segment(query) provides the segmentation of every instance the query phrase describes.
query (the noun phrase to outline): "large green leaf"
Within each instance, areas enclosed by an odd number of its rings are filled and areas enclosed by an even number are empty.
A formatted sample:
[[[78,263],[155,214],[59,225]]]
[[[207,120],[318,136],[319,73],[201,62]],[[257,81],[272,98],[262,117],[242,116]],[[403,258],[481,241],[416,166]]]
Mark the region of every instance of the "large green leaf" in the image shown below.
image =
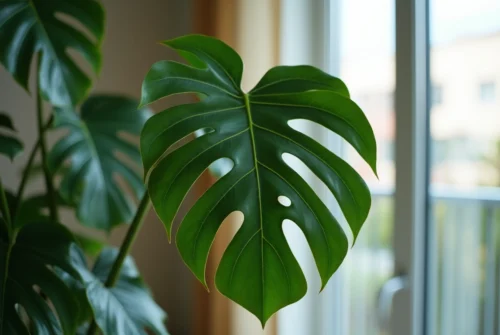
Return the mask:
[[[21,142],[17,138],[12,136],[7,133],[15,131],[15,129],[10,118],[7,114],[0,112],[0,154],[8,156],[11,160],[17,156],[23,150],[23,146]]]
[[[82,105],[80,116],[71,108],[56,108],[54,112],[54,124],[56,128],[64,128],[69,130],[68,134],[55,144],[48,158],[50,168],[54,171],[60,171],[63,177],[60,187],[60,192],[65,199],[78,207],[77,212],[78,217],[83,224],[108,231],[116,225],[129,222],[135,213],[135,205],[129,194],[141,197],[144,192],[144,187],[140,173],[140,154],[137,145],[123,135],[133,135],[138,136],[144,124],[151,113],[148,109],[137,109],[137,102],[132,99],[119,96],[92,96]],[[128,192],[126,187],[118,182],[116,176],[121,176],[132,191]],[[68,169],[62,169],[68,161],[70,165]]]
[[[22,220],[23,216],[18,216],[10,225],[4,218],[0,218],[0,321],[0,334],[29,334],[28,329],[21,319],[20,308],[24,309],[30,320],[36,334],[58,335],[62,334],[74,335],[77,325],[76,320],[79,314],[79,308],[77,302],[69,289],[61,279],[52,271],[52,267],[57,267],[78,278],[79,274],[72,265],[71,258],[71,251],[75,246],[71,233],[60,224],[51,222],[26,221]],[[32,205],[27,201],[21,205],[20,212],[28,212],[33,210]]]
[[[282,228],[283,219],[293,220],[303,232],[312,250],[323,287],[342,262],[348,250],[346,235],[328,209],[302,177],[285,163],[283,154],[288,153],[300,159],[323,181],[336,198],[355,238],[367,216],[371,202],[369,190],[363,180],[348,164],[314,140],[288,126],[290,120],[305,119],[318,123],[343,137],[375,171],[376,163],[376,142],[370,125],[360,108],[351,100],[343,82],[311,66],[279,66],[268,71],[254,89],[245,94],[240,87],[243,65],[237,53],[220,40],[198,35],[192,35],[163,42],[187,59],[193,66],[167,61],[155,63],[146,77],[142,87],[142,105],[173,94],[196,92],[205,97],[200,102],[176,106],[153,116],[146,124],[141,135],[141,150],[145,171],[149,177],[147,185],[155,210],[170,233],[172,222],[187,192],[203,171],[216,160],[229,157],[234,163],[232,170],[217,181],[193,206],[182,221],[176,237],[177,245],[184,260],[201,282],[205,285],[205,268],[210,247],[223,220],[234,210],[244,213],[244,222],[225,252],[216,273],[216,285],[221,292],[256,315],[263,324],[279,309],[300,299],[306,292],[306,280],[286,241]],[[205,129],[205,134],[170,152],[166,152],[175,142],[200,129]],[[292,203],[287,208],[278,201],[279,196],[286,196]]]
[[[40,52],[42,56],[38,73],[42,96],[53,104],[59,106],[75,105],[84,98],[91,86],[91,80],[69,55],[67,50],[74,50],[81,54],[90,64],[94,72],[98,73],[101,66],[101,55],[100,46],[104,31],[104,12],[100,3],[96,0],[2,0],[0,4],[0,61],[21,86],[27,90],[31,61],[35,53]],[[69,24],[68,21],[77,21],[78,25]],[[83,27],[85,31],[80,28],[76,30],[76,26]]]
[[[128,256],[124,262],[118,280],[111,289],[104,285],[119,250],[112,248],[105,248],[98,257],[91,272],[87,268],[86,260],[81,253],[74,254],[73,263],[79,270],[84,280],[83,284],[76,281],[71,277],[63,273],[62,277],[72,288],[76,296],[82,299],[82,293],[85,300],[82,304],[88,308],[104,335],[135,335],[148,334],[147,330],[155,334],[164,335],[168,334],[164,324],[166,314],[154,301],[149,290],[143,282],[132,258]]]

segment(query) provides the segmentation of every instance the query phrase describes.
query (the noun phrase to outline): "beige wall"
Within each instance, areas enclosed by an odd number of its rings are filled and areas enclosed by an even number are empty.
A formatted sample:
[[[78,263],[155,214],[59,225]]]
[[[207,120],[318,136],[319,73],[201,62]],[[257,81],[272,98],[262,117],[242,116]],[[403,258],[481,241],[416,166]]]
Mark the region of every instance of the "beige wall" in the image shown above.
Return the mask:
[[[191,0],[103,0],[107,13],[107,31],[103,47],[104,55],[102,73],[94,88],[94,92],[109,92],[125,94],[139,98],[142,80],[151,65],[156,61],[172,57],[172,53],[165,47],[160,46],[156,42],[191,32]],[[190,334],[191,329],[193,300],[192,289],[194,284],[193,277],[180,259],[174,245],[168,245],[163,226],[158,221],[152,211],[133,249],[133,253],[146,280],[151,287],[157,300],[166,310],[169,315],[168,327],[173,335]],[[9,74],[2,68],[0,72],[0,111],[5,111],[11,115],[29,152],[36,137],[34,102],[31,97],[15,84]],[[12,165],[6,159],[0,158],[1,177],[10,189],[17,187],[19,180],[19,172],[26,159],[25,154]],[[120,229],[111,236],[115,243],[121,240],[124,230]],[[31,192],[41,189],[42,185],[40,182],[30,185]],[[165,101],[153,106],[156,111],[166,106]]]

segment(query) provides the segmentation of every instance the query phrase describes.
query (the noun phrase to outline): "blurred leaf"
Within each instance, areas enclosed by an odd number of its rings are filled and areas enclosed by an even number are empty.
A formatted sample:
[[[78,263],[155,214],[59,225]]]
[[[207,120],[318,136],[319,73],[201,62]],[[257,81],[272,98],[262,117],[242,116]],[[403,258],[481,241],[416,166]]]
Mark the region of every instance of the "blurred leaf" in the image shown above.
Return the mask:
[[[207,167],[223,158],[232,159],[233,167],[196,201],[184,218],[177,232],[176,242],[183,259],[201,282],[206,285],[205,270],[209,251],[221,224],[232,211],[242,211],[245,221],[224,253],[216,274],[216,285],[220,292],[255,314],[263,324],[279,309],[300,299],[306,292],[306,279],[284,236],[282,225],[285,218],[294,221],[304,234],[312,251],[324,287],[342,262],[348,251],[348,243],[344,231],[323,202],[301,176],[284,161],[283,154],[289,154],[298,158],[326,185],[336,198],[355,238],[367,217],[371,204],[370,192],[360,175],[342,159],[311,138],[289,126],[291,120],[304,119],[314,122],[336,133],[349,143],[376,172],[376,142],[371,126],[360,108],[350,99],[348,90],[341,80],[310,66],[278,66],[268,71],[253,90],[246,94],[240,87],[243,69],[242,60],[234,50],[219,40],[202,35],[190,35],[163,42],[188,60],[190,66],[171,61],[161,61],[154,64],[143,82],[141,106],[162,98],[181,93],[201,93],[204,97],[200,102],[175,106],[152,117],[145,125],[141,135],[141,150],[149,194],[156,211],[170,235],[173,220],[188,191]],[[169,152],[172,146],[185,137],[201,129],[208,130],[205,134]],[[281,196],[286,196],[292,205],[283,205],[277,200]]]
[[[84,325],[89,323],[93,317],[93,313],[87,298],[85,290],[86,284],[94,279],[94,277],[88,269],[87,261],[81,248],[76,247],[71,249],[71,264],[78,272],[81,280],[78,280],[73,276],[62,270],[63,269],[56,268],[56,273],[59,277],[68,287],[71,291],[73,296],[78,303],[80,313],[78,314],[77,323],[79,325]],[[76,334],[85,333],[85,327],[80,327]]]
[[[85,281],[85,289],[77,285],[72,287],[77,291],[76,295],[81,296],[81,291],[85,290],[88,303],[93,312],[96,321],[104,335],[142,335],[149,334],[146,329],[155,334],[164,335],[168,334],[164,324],[166,314],[154,301],[149,290],[143,282],[132,258],[128,256],[124,261],[119,278],[112,288],[105,287],[104,284],[119,250],[112,248],[104,248],[96,261],[92,271],[87,270],[86,261],[80,252],[80,257],[74,257],[74,264],[79,270]]]
[[[100,71],[101,63],[101,53],[100,46],[104,32],[104,12],[100,3],[95,0],[2,0],[0,4],[0,61],[20,85],[27,90],[31,63],[35,53],[40,52],[42,56],[39,69],[37,69],[42,96],[56,106],[76,105],[84,98],[91,86],[91,81],[83,71],[68,54],[68,49],[74,50],[81,54],[88,62],[96,74]],[[61,19],[61,14],[68,17],[77,22],[93,35],[91,39],[81,30]]]
[[[139,135],[143,125],[151,113],[148,109],[137,109],[137,104],[135,100],[119,96],[92,96],[82,105],[80,115],[76,114],[72,108],[59,108],[54,111],[55,115],[54,123],[56,128],[65,128],[69,130],[69,134],[55,144],[48,157],[49,165],[54,172],[58,172],[64,176],[60,186],[60,194],[70,203],[77,206],[77,216],[83,225],[109,231],[116,225],[129,222],[135,213],[136,205],[128,194],[127,189],[120,188],[115,176],[120,175],[132,190],[133,194],[138,198],[144,194],[144,185],[141,177],[135,170],[139,170],[140,160],[140,154],[137,146],[122,138],[121,133],[126,133],[130,135]],[[117,157],[117,153],[125,155],[127,162]],[[66,161],[70,162],[69,169],[63,171]],[[130,162],[137,165],[133,168],[128,166]]]
[[[43,222],[50,221],[49,210],[49,199],[47,195],[41,194],[37,194],[24,199],[18,212],[16,220],[19,224],[36,221],[39,222]],[[63,198],[59,197],[57,199],[57,203],[59,207],[68,206],[68,205]]]
[[[22,307],[26,312],[36,334],[57,335],[61,334],[74,335],[77,325],[75,318],[79,313],[78,303],[67,286],[51,269],[57,267],[78,278],[79,274],[72,265],[71,258],[71,250],[75,245],[71,233],[63,226],[57,223],[33,221],[19,221],[29,216],[25,215],[16,217],[11,230],[6,226],[4,219],[0,220],[0,318],[0,330],[2,334],[29,334],[28,329],[21,319],[18,306]],[[20,209],[25,210],[30,207],[22,204]],[[41,293],[49,299],[42,298]],[[39,287],[40,291],[33,288]]]
[[[76,233],[74,235],[77,243],[84,252],[85,254],[90,256],[93,257],[98,255],[106,245],[105,243],[95,239]]]
[[[23,144],[16,138],[12,136],[5,134],[1,132],[4,129],[11,131],[16,131],[9,116],[4,113],[0,113],[0,155],[1,154],[8,156],[11,160],[15,158],[18,154],[22,152],[23,148]]]

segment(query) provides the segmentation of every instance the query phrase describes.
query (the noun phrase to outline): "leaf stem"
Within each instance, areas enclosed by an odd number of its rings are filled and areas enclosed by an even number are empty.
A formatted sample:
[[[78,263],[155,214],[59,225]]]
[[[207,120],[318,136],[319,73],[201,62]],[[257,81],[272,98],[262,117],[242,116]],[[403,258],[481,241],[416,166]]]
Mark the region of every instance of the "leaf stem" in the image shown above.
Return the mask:
[[[5,319],[4,316],[4,307],[6,284],[10,261],[10,257],[13,246],[15,242],[16,234],[13,229],[9,207],[3,186],[3,185],[0,179],[0,191],[1,211],[6,225],[8,237],[7,245],[7,249],[5,257],[2,281],[0,296],[0,333],[1,335],[4,328],[3,323]]]
[[[47,147],[44,134],[45,130],[43,119],[43,114],[42,99],[40,89],[39,81],[38,80],[37,95],[36,104],[37,110],[37,114],[39,137],[39,144],[41,155],[41,162],[44,174],[49,204],[50,215],[51,219],[55,222],[59,222],[58,216],[57,205],[57,197],[55,192],[53,183],[51,175],[48,167],[47,160]],[[41,54],[40,52],[38,62],[38,68],[40,68],[41,60]]]
[[[32,149],[24,170],[23,173],[16,197],[16,200],[18,203],[17,207],[19,207],[28,179],[31,168],[33,164],[36,153],[40,146],[40,141],[38,140],[35,144]]]
[[[1,292],[0,291],[1,296],[0,301],[0,333],[1,335],[4,328],[4,327],[3,323],[5,319],[4,317],[5,311],[5,306],[4,308],[5,301],[5,297],[7,282],[8,273],[9,269],[11,252],[14,245],[15,236],[14,235],[13,239],[9,241],[7,248],[4,265]]]
[[[17,204],[16,207],[16,213],[19,211],[19,207],[22,201],[23,194],[28,181],[31,168],[33,164],[36,153],[40,147],[40,139],[38,139],[32,149],[24,170],[23,173],[16,197]],[[49,128],[53,121],[53,116],[52,114],[49,120],[44,127],[44,131]]]
[[[5,192],[1,180],[0,181],[0,197],[1,205],[0,209],[7,227],[8,233],[10,239],[11,232],[13,227],[12,226],[10,211]]]
[[[151,204],[149,196],[146,190],[146,192],[141,200],[136,213],[121,246],[117,257],[115,260],[106,280],[105,285],[107,287],[113,287],[119,277],[120,272],[125,259],[129,252],[143,223],[144,219],[150,208]],[[87,332],[87,335],[95,335],[97,330],[97,325],[94,318]]]

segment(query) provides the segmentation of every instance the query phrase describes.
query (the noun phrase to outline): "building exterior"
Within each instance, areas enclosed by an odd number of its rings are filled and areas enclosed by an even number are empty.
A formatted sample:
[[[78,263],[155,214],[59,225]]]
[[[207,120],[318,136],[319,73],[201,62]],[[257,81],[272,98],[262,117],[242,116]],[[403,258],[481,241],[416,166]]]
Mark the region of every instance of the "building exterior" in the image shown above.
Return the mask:
[[[500,31],[486,36],[471,36],[433,47],[431,51],[431,118],[430,122],[432,138],[431,150],[432,156],[432,170],[431,179],[433,183],[450,184],[461,187],[482,186],[500,186],[500,166],[496,166],[500,160],[498,146],[500,139],[500,61],[497,57],[500,53]],[[391,186],[394,182],[394,128],[395,122],[394,105],[395,67],[394,56],[381,54],[377,56],[361,55],[342,60],[341,75],[353,93],[353,98],[364,110],[373,126],[378,143],[380,185]],[[379,183],[370,171],[355,154],[349,149],[349,158],[370,182]]]

